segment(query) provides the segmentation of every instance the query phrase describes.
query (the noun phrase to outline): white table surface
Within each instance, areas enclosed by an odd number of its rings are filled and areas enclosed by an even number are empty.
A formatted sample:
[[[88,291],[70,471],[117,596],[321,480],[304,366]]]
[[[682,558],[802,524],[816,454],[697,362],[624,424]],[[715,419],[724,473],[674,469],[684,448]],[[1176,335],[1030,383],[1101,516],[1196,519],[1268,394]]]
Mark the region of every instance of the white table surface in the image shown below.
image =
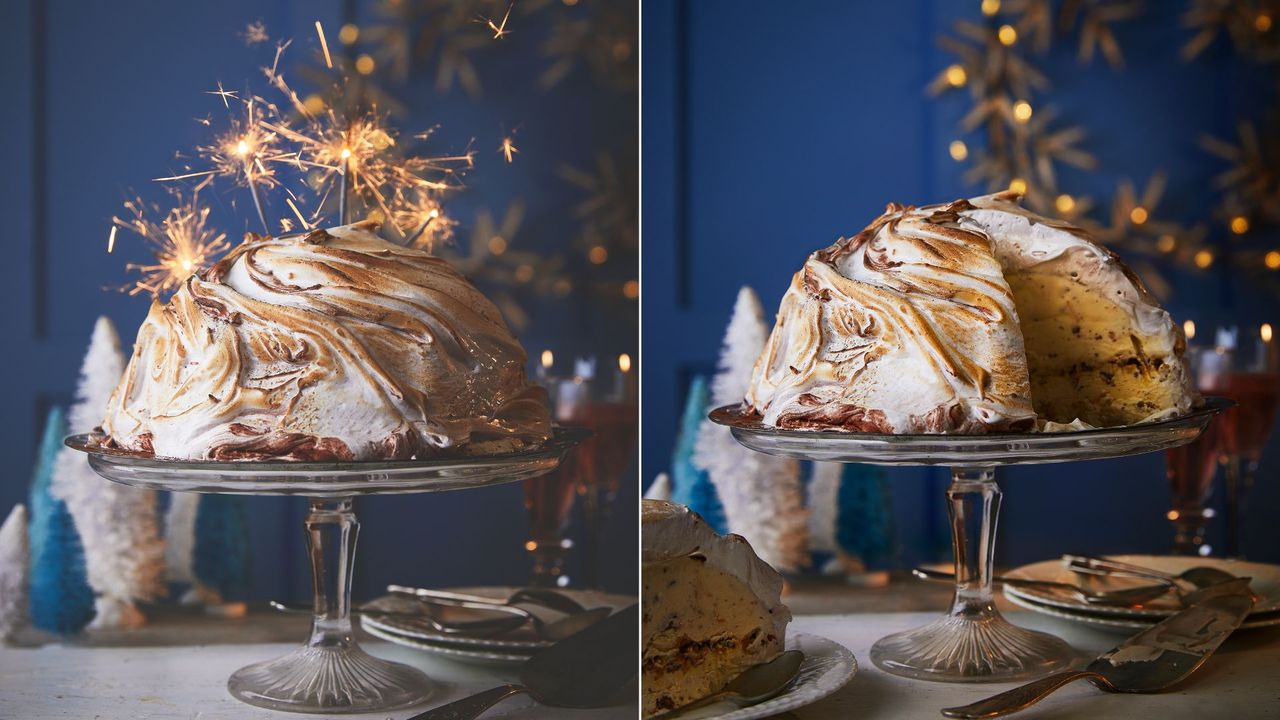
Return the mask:
[[[362,641],[361,645],[372,654],[418,667],[439,683],[437,699],[417,708],[372,714],[315,716],[265,710],[239,702],[225,690],[229,674],[249,663],[277,656],[295,648],[297,644],[248,644],[175,647],[68,647],[53,645],[32,649],[0,648],[0,720],[38,720],[72,718],[79,720],[173,719],[192,720],[244,720],[328,717],[367,720],[401,720],[435,706],[515,679],[492,669],[436,659],[420,652],[381,641]],[[524,696],[509,699],[486,713],[483,718],[527,718],[531,720],[611,720],[637,717],[636,705],[593,710],[571,710],[542,707]]]
[[[1141,695],[1104,693],[1084,681],[1066,687],[1030,709],[1012,716],[1021,720],[1184,720],[1250,720],[1280,717],[1280,627],[1239,632],[1233,636],[1188,680],[1166,693]],[[790,714],[791,720],[818,720],[941,719],[940,708],[967,704],[1016,686],[1012,684],[950,684],[907,679],[887,674],[870,662],[869,648],[882,635],[915,627],[937,617],[937,613],[894,613],[884,614],[801,616],[792,623],[793,630],[823,636],[841,643],[853,651],[860,669],[847,686],[827,698]],[[1126,634],[1114,634],[1023,611],[1004,613],[1015,624],[1054,633],[1067,641],[1088,660],[1122,642]]]
[[[216,720],[303,717],[249,707],[233,699],[225,690],[225,679],[240,666],[286,652],[295,644],[242,644],[154,647],[82,647],[0,648],[0,720],[42,720],[56,718],[111,720],[166,718]],[[1280,718],[1280,627],[1242,632],[1229,639],[1188,682],[1167,693],[1151,695],[1117,695],[1104,693],[1083,682],[1063,689],[1039,705],[1014,717],[1030,720],[1084,719],[1193,720]],[[940,708],[974,701],[1008,688],[1010,684],[955,685],[903,679],[882,672],[869,661],[869,646],[883,634],[915,627],[937,616],[931,612],[801,616],[791,625],[794,631],[822,635],[848,646],[858,659],[859,671],[849,684],[829,698],[781,717],[793,720],[941,719]],[[415,665],[441,683],[440,702],[491,687],[500,677],[491,669],[448,662],[384,642],[364,641],[363,646],[379,656]],[[1005,614],[1018,624],[1059,634],[1089,658],[1115,645],[1125,637],[1017,610]],[[635,709],[619,707],[595,711],[572,711],[540,707],[525,699],[512,699],[487,713],[484,718],[595,720],[636,717]],[[342,717],[385,720],[404,720],[420,710]]]

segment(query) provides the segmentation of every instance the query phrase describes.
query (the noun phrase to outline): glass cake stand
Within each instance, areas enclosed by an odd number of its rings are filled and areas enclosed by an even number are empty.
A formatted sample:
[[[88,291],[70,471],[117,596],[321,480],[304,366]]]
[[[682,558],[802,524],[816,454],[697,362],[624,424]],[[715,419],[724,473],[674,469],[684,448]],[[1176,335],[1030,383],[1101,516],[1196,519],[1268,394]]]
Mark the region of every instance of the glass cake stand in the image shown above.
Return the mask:
[[[1065,668],[1075,660],[1070,645],[1053,635],[1017,627],[1005,620],[993,604],[991,576],[1001,491],[995,480],[994,468],[1007,465],[1067,462],[1127,456],[1163,450],[1193,441],[1213,416],[1234,404],[1228,399],[1209,397],[1202,408],[1176,419],[1123,427],[1049,433],[973,435],[894,435],[827,431],[787,430],[762,425],[758,416],[745,416],[738,405],[718,408],[709,414],[712,421],[729,427],[735,439],[750,449],[772,455],[805,460],[886,465],[944,465],[952,468],[952,481],[947,491],[952,530],[956,588],[949,613],[925,626],[883,637],[871,648],[871,658],[878,667],[895,675],[946,682],[991,682],[1025,680]]]
[[[591,434],[584,428],[556,427],[552,439],[536,450],[499,455],[404,461],[335,462],[166,460],[99,446],[101,436],[84,434],[67,437],[66,445],[89,454],[89,464],[100,476],[119,483],[156,490],[259,495],[301,495],[310,498],[310,510],[304,522],[312,572],[315,608],[310,636],[303,646],[280,657],[244,667],[229,677],[228,688],[233,696],[252,705],[286,711],[317,713],[377,712],[416,705],[430,696],[434,684],[423,673],[406,665],[385,661],[365,653],[356,643],[350,619],[350,600],[355,548],[359,526],[352,508],[353,496],[449,491],[517,481],[543,475],[556,467],[565,453]]]

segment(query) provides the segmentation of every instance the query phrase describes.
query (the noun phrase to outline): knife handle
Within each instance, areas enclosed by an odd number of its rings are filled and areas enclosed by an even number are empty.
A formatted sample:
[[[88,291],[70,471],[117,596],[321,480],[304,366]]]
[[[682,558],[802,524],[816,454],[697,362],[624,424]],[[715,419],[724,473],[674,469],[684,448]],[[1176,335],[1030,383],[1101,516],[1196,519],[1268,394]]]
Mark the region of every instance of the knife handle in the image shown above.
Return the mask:
[[[977,720],[1004,716],[1024,709],[1038,702],[1060,688],[1076,680],[1086,678],[1099,681],[1109,688],[1111,684],[1099,673],[1087,671],[1068,671],[1049,676],[993,696],[969,705],[942,709],[941,712],[945,717],[963,720]]]
[[[508,684],[475,694],[411,717],[407,720],[473,720],[490,708],[509,697],[529,691],[528,689],[518,685]]]

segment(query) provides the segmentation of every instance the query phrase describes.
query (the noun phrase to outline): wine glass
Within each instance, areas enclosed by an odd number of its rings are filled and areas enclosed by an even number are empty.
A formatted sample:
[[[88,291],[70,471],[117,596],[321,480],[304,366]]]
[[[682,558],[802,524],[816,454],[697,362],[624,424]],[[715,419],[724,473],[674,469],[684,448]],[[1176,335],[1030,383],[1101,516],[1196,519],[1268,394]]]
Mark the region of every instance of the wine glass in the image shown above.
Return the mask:
[[[1237,402],[1237,407],[1224,414],[1222,422],[1224,426],[1223,452],[1226,511],[1226,555],[1240,556],[1240,528],[1246,498],[1254,482],[1265,445],[1280,406],[1280,349],[1275,344],[1271,324],[1263,324],[1254,337],[1242,339],[1234,350],[1223,394]]]
[[[569,519],[576,497],[580,477],[593,460],[587,447],[579,447],[566,454],[560,466],[550,473],[527,480],[524,484],[524,502],[529,524],[529,538],[524,545],[534,561],[529,584],[536,587],[567,587],[571,581],[565,567],[565,560],[574,543],[566,534]],[[583,424],[591,383],[590,368],[579,363],[572,378],[552,377],[540,372],[539,379],[547,389],[551,399],[553,417],[558,423]]]
[[[1175,528],[1174,553],[1180,555],[1209,555],[1213,548],[1205,542],[1205,530],[1215,511],[1207,506],[1226,434],[1224,420],[1220,417],[1211,421],[1199,438],[1188,444],[1166,450],[1166,470],[1171,492],[1171,508],[1166,515]],[[1223,394],[1226,388],[1233,350],[1220,336],[1214,347],[1188,347],[1186,359],[1198,389],[1204,394]]]

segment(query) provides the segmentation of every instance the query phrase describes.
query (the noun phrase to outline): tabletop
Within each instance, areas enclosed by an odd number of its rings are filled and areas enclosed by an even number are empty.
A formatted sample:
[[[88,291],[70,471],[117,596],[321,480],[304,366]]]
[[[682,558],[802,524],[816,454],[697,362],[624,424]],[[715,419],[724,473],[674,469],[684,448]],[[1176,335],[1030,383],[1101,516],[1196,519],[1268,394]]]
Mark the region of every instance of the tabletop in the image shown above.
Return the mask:
[[[153,608],[149,626],[130,631],[95,631],[66,643],[28,636],[24,642],[40,647],[0,647],[0,719],[44,720],[57,718],[227,720],[283,719],[299,716],[254,708],[235,701],[225,690],[226,678],[238,667],[289,651],[306,634],[307,618],[254,610],[247,617],[228,621],[177,608]],[[869,661],[869,646],[883,635],[921,625],[937,616],[949,599],[950,587],[906,580],[898,574],[887,588],[852,588],[837,582],[811,581],[791,586],[787,601],[797,615],[790,631],[825,636],[850,648],[859,662],[859,671],[846,687],[822,701],[783,716],[787,720],[858,720],[940,718],[939,708],[969,703],[1014,686],[1010,684],[956,685],[905,679],[883,673]],[[1104,693],[1083,682],[1064,689],[1017,717],[1032,720],[1135,718],[1181,720],[1280,718],[1280,627],[1238,632],[1187,681],[1169,692],[1152,695],[1116,695]],[[374,654],[418,667],[440,683],[439,703],[512,679],[506,672],[439,659],[362,635],[362,646]],[[1013,623],[1058,634],[1087,658],[1111,648],[1126,637],[1015,609],[997,595],[997,603]],[[519,697],[496,707],[485,718],[600,720],[637,717],[634,708],[622,706],[592,711],[571,711],[543,707]],[[405,720],[422,709],[346,717],[362,720]]]

